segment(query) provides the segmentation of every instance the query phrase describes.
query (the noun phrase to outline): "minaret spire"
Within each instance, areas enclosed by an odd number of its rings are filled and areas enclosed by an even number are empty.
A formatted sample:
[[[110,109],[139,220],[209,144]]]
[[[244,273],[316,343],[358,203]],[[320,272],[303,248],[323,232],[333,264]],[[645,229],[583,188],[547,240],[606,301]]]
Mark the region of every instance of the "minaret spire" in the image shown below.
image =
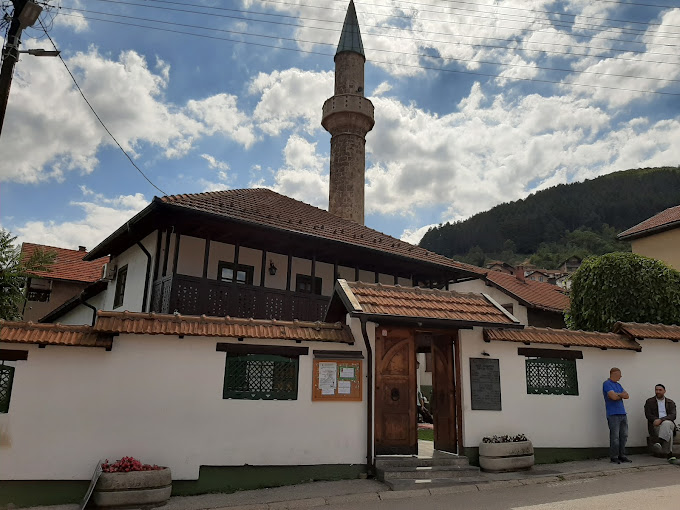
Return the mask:
[[[329,204],[329,212],[336,215],[364,225],[365,153],[365,136],[374,126],[374,107],[370,100],[364,98],[364,68],[366,60],[358,21],[353,0],[349,4],[335,58],[335,94],[323,104],[322,126],[332,134],[331,143]]]
[[[363,56],[365,61],[365,56],[359,25],[353,0],[351,0],[345,18],[339,43],[337,48],[336,55],[345,51],[355,52]]]

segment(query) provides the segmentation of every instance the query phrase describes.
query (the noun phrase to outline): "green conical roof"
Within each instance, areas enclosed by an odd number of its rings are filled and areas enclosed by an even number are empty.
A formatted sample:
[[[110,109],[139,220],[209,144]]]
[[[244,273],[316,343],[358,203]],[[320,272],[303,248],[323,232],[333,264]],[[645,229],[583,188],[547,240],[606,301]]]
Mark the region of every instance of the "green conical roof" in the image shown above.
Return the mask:
[[[357,53],[365,57],[364,50],[359,25],[353,0],[351,0],[347,12],[344,22],[340,39],[336,53],[336,55],[342,52],[348,51]]]

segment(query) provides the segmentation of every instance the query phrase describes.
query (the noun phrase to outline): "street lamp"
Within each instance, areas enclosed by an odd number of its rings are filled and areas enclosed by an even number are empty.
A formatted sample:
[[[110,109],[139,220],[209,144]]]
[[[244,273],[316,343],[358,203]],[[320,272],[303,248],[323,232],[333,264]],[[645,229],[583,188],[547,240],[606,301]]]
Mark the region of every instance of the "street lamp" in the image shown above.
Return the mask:
[[[60,55],[60,51],[58,50],[33,49],[27,50],[21,50],[17,53],[26,53],[33,56],[50,57],[56,57]]]
[[[22,29],[33,26],[38,19],[43,9],[42,7],[34,2],[29,0],[26,3],[21,11],[18,16],[19,23]]]

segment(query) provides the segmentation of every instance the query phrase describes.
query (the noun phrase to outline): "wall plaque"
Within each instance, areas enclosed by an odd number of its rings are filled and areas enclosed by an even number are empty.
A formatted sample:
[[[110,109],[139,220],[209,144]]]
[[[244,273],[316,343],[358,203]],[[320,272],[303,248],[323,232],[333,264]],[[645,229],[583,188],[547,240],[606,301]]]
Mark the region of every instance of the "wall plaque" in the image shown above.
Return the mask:
[[[477,358],[470,358],[470,377],[471,399],[471,406],[472,410],[501,410],[501,392],[499,359]]]

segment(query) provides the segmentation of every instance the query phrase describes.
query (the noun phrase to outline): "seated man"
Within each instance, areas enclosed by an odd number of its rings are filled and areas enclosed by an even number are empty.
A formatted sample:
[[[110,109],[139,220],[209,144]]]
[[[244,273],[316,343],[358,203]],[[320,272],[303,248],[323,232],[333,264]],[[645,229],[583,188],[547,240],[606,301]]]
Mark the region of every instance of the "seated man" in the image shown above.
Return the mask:
[[[648,429],[650,437],[658,438],[658,441],[652,447],[654,452],[660,454],[666,454],[670,458],[672,454],[673,439],[675,431],[676,405],[671,399],[665,397],[666,390],[664,384],[657,384],[655,387],[655,396],[648,399],[645,403],[644,407],[645,415],[648,421]]]

